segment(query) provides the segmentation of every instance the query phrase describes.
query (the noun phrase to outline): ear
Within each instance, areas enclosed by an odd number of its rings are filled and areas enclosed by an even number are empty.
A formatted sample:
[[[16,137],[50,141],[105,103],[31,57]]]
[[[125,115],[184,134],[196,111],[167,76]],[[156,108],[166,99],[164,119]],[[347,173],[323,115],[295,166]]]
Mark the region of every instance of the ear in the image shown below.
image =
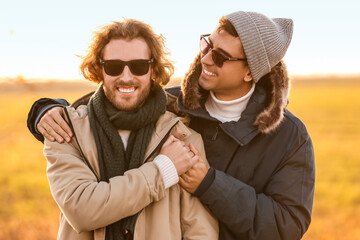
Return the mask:
[[[246,82],[249,82],[253,80],[252,73],[251,75],[250,69],[248,69],[244,78],[245,83]]]

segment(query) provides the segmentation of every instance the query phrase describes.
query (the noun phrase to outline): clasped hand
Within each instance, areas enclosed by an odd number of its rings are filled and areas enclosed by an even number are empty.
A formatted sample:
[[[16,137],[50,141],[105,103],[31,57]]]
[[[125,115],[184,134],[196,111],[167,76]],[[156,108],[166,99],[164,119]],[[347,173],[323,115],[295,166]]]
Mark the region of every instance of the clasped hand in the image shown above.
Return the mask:
[[[171,134],[160,150],[160,154],[166,155],[173,163],[176,169],[179,176],[179,183],[187,192],[194,193],[206,175],[208,171],[208,167],[205,163],[197,149],[190,143],[187,147],[184,141],[182,141],[176,138]]]

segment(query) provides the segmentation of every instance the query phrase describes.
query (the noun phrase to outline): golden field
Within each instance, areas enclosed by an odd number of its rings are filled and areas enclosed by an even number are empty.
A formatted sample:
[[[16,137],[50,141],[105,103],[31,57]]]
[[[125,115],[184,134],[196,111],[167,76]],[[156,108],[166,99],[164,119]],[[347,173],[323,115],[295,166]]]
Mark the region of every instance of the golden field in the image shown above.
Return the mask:
[[[293,77],[293,81],[288,108],[306,124],[314,145],[316,161],[316,188],[312,222],[308,231],[302,239],[311,240],[353,240],[360,239],[360,153],[355,149],[360,148],[360,127],[358,123],[360,118],[360,76],[329,76]],[[66,98],[70,103],[95,87],[85,82],[75,83],[65,82],[28,83],[22,79],[22,81],[11,81],[7,83],[0,83],[0,100],[2,104],[0,116],[0,239],[9,240],[25,239],[30,240],[41,239],[56,239],[58,224],[58,209],[51,196],[46,176],[46,162],[42,154],[42,144],[32,137],[26,126],[27,114],[33,102],[42,97],[51,97]]]

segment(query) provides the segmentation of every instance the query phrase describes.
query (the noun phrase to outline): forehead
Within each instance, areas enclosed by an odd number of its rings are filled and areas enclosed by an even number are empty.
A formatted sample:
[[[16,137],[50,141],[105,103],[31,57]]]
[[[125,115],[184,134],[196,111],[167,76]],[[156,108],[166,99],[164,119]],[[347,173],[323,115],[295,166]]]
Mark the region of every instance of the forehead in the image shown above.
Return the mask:
[[[145,40],[141,38],[136,38],[131,40],[125,39],[111,39],[109,43],[104,47],[103,54],[103,59],[107,60],[110,59],[120,59],[125,61],[135,59],[149,59],[150,57],[150,50]]]
[[[244,57],[243,52],[243,47],[239,37],[235,37],[231,35],[227,32],[223,30],[217,31],[219,30],[213,30],[215,31],[211,34],[209,38],[214,48],[218,50],[220,49],[223,50],[228,53],[233,57]]]

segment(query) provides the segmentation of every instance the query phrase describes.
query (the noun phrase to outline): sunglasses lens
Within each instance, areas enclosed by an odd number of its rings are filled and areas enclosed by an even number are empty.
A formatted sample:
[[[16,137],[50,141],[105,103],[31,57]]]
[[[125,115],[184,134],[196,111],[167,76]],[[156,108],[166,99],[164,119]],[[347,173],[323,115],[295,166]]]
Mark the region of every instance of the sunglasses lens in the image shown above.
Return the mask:
[[[220,53],[213,49],[212,52],[212,58],[214,62],[218,67],[222,67],[225,60],[223,56]]]
[[[129,66],[130,70],[133,74],[138,76],[145,75],[149,70],[149,64],[147,60],[132,60],[134,61],[130,61]]]
[[[216,50],[212,49],[209,43],[204,36],[202,36],[200,42],[200,48],[202,56],[205,56],[211,48],[211,50],[212,58],[214,62],[218,67],[222,67],[225,60],[223,56],[218,52]]]
[[[200,49],[202,54],[205,55],[206,55],[210,48],[209,44],[208,43],[205,38],[201,38],[200,43]]]
[[[117,76],[121,74],[122,73],[125,66],[125,65],[122,61],[114,60],[109,60],[104,63],[104,69],[106,74],[112,76]]]
[[[148,73],[150,64],[148,60],[134,60],[126,62],[119,60],[107,60],[103,62],[104,69],[106,74],[110,76],[116,76],[120,75],[123,71],[126,65],[128,65],[130,70],[132,74],[139,76],[144,75]]]

